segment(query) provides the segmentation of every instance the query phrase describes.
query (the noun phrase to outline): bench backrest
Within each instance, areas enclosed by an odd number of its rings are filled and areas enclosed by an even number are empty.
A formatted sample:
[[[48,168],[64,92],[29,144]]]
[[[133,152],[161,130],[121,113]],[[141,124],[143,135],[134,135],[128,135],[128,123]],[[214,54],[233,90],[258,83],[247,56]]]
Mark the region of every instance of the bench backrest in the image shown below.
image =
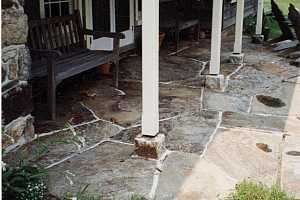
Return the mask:
[[[59,50],[64,53],[68,53],[73,51],[75,49],[84,48],[84,36],[82,24],[80,15],[79,11],[74,11],[74,13],[70,15],[66,16],[49,18],[45,19],[35,20],[29,21],[29,47],[36,49]]]

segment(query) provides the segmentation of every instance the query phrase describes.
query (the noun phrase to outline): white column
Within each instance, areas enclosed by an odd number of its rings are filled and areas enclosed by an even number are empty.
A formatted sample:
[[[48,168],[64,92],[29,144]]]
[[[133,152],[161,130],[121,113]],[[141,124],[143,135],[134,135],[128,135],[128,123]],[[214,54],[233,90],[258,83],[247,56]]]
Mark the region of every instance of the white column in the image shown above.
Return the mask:
[[[218,75],[220,71],[220,66],[221,46],[221,41],[222,27],[223,17],[222,13],[223,11],[223,0],[213,0],[213,10],[212,23],[211,42],[211,51],[210,70],[210,74],[214,75]]]
[[[262,0],[258,0],[257,16],[256,29],[256,35],[261,35],[262,33],[263,16],[264,2],[263,0]]]
[[[243,29],[244,11],[244,0],[237,0],[237,6],[236,17],[235,34],[234,52],[232,53],[236,54],[240,54],[242,53],[242,49],[243,33]]]
[[[142,136],[156,136],[159,131],[159,0],[143,0],[142,3],[142,85],[143,92],[142,99]]]

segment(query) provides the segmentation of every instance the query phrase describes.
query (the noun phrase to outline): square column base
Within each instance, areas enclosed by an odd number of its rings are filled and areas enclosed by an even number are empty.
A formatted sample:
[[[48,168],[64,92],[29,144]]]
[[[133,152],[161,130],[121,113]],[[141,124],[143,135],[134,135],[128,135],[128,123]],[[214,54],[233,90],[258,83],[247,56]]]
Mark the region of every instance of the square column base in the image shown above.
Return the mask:
[[[203,78],[205,83],[204,84],[205,88],[216,90],[219,90],[224,91],[227,86],[228,85],[226,80],[224,76],[225,75],[203,75],[202,78]]]
[[[262,44],[264,41],[264,35],[258,34],[254,35],[252,37],[252,43],[258,44]]]
[[[135,151],[137,155],[146,158],[157,159],[161,157],[162,154],[166,151],[165,144],[165,135],[163,134],[158,134],[157,136],[153,137],[138,135],[135,139]]]
[[[244,54],[242,53],[232,53],[229,58],[230,62],[230,63],[235,64],[243,64],[244,62]]]

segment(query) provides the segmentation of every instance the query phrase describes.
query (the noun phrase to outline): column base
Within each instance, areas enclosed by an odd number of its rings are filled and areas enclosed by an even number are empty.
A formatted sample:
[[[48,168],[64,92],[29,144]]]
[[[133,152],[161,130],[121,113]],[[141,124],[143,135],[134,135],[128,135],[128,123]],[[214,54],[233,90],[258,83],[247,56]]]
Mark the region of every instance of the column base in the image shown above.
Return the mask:
[[[211,89],[224,91],[227,86],[227,82],[224,76],[225,75],[203,75],[203,77],[205,80],[205,84],[204,84],[206,88]]]
[[[158,134],[157,136],[153,137],[138,135],[135,139],[135,151],[137,155],[146,158],[157,159],[161,157],[162,154],[166,151],[165,144],[165,135],[163,134]]]
[[[254,35],[252,37],[252,43],[258,44],[262,44],[264,41],[264,35],[258,34]]]
[[[244,54],[242,53],[232,53],[229,58],[230,62],[230,63],[235,64],[243,64],[244,62]]]

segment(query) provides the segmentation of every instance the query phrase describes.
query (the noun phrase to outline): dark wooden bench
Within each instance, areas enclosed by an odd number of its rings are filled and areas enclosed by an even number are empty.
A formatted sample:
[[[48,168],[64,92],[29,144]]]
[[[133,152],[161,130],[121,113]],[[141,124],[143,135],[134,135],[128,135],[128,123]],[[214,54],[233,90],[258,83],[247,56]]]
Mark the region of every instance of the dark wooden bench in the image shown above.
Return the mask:
[[[115,87],[118,87],[119,56],[120,48],[120,39],[124,39],[124,35],[120,33],[112,33],[87,30],[83,28],[79,11],[74,11],[74,14],[68,16],[56,17],[45,19],[29,21],[29,41],[28,45],[30,50],[33,62],[32,61],[31,78],[47,77],[48,85],[48,103],[51,119],[55,120],[56,116],[56,88],[63,80],[106,63],[113,63],[115,67],[114,79]],[[87,50],[84,35],[92,35],[97,38],[104,37],[113,38],[113,51]]]
[[[196,27],[195,32],[196,39],[199,39],[200,25],[199,15],[196,10],[197,9],[193,9],[193,0],[160,0],[160,23],[159,21],[160,30],[167,33],[171,33],[175,34],[175,49],[176,53],[178,50],[178,46],[180,38],[180,32],[187,29],[192,27]]]

